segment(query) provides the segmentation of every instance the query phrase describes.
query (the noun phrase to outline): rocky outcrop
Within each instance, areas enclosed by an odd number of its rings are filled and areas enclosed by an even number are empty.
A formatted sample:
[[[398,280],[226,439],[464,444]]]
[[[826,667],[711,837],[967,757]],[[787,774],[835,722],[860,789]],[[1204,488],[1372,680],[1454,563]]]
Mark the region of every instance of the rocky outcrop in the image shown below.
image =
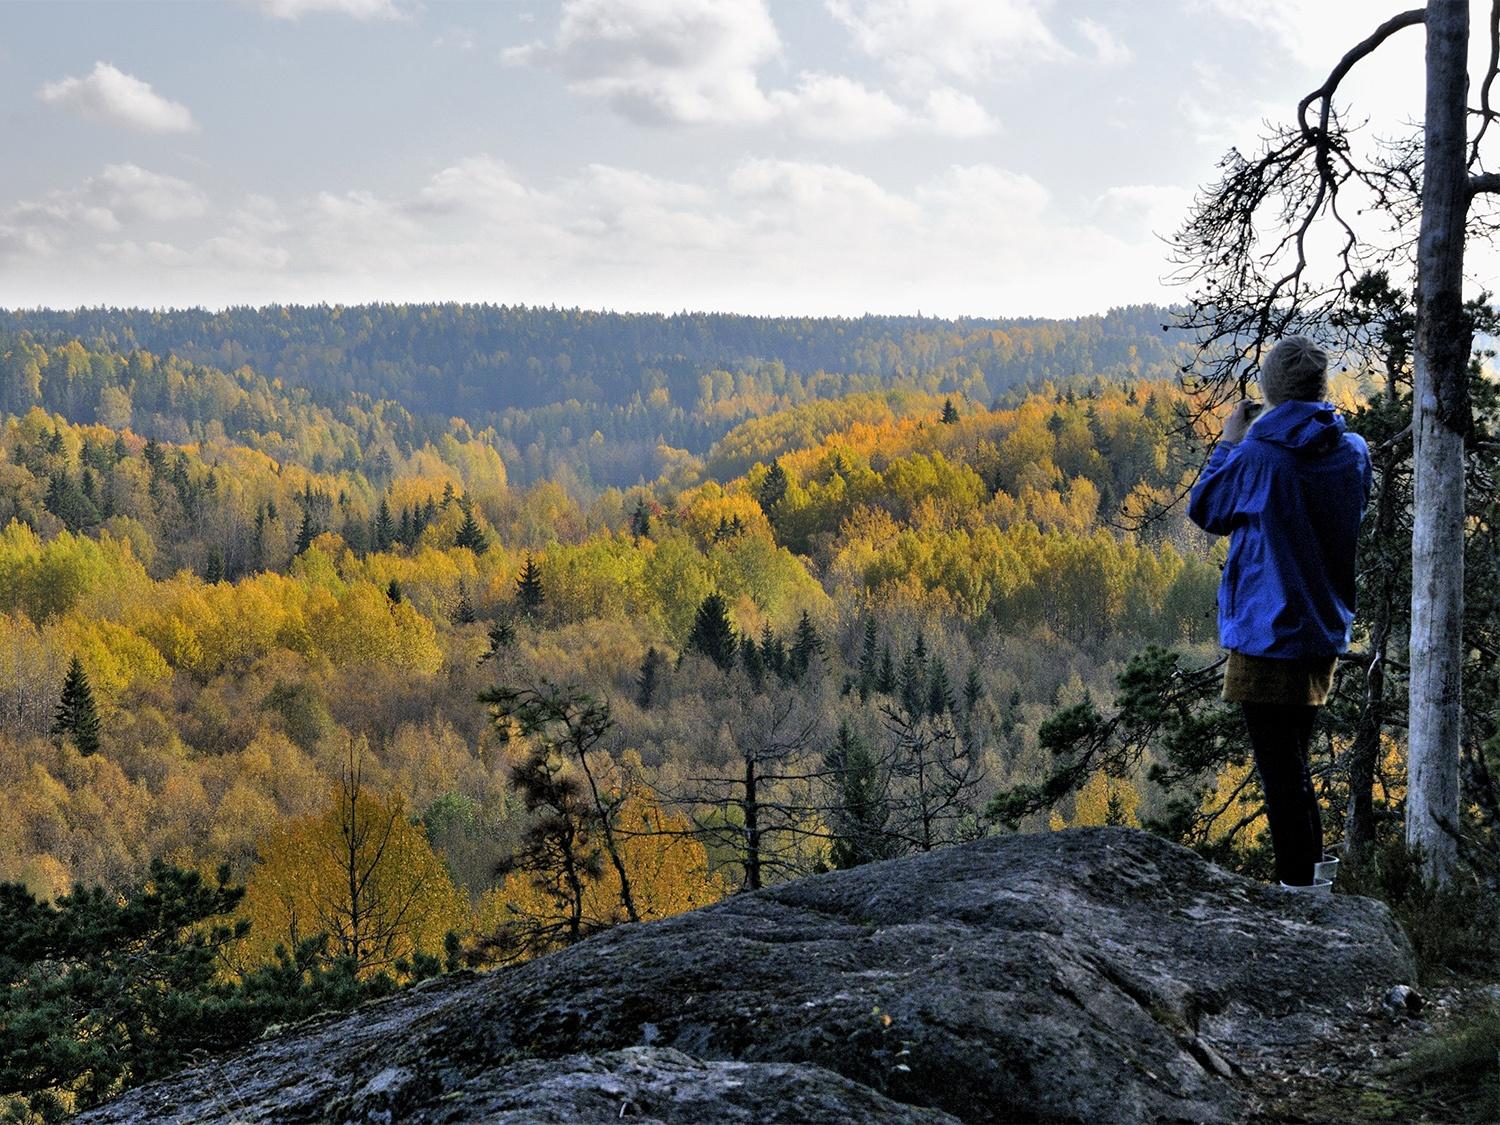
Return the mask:
[[[1228,874],[1181,848],[1132,829],[1097,829],[1000,838],[782,885],[662,922],[620,928],[514,970],[447,976],[347,1014],[309,1022],[261,1044],[128,1093],[79,1121],[598,1121],[609,1120],[807,1122],[843,1120],[1236,1120],[1251,1109],[1240,1068],[1297,1057],[1415,971],[1409,946],[1385,906],[1355,897],[1291,895]]]

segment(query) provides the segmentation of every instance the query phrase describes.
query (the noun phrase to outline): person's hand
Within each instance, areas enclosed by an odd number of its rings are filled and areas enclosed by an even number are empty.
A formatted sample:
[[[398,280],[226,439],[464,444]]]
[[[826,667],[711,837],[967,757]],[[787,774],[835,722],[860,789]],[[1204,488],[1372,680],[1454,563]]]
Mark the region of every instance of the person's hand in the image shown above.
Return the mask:
[[[1243,439],[1253,421],[1263,408],[1261,404],[1247,399],[1239,402],[1226,421],[1221,439],[1225,444],[1236,444]]]

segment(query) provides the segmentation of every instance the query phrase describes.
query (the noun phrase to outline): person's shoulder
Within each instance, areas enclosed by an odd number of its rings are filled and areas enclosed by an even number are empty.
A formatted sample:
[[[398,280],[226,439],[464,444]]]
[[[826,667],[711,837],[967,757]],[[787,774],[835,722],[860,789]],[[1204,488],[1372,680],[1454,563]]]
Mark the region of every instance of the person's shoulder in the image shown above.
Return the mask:
[[[1369,447],[1365,437],[1351,430],[1346,430],[1343,435],[1343,444],[1360,458],[1367,461],[1369,457]]]

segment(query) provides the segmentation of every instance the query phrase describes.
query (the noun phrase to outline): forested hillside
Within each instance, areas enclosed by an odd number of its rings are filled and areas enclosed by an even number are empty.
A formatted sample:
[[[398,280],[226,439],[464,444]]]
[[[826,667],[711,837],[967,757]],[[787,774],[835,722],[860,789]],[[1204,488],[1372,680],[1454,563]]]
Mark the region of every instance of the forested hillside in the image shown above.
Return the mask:
[[[309,400],[340,412],[385,400],[410,414],[397,441],[410,440],[413,424],[429,437],[455,416],[496,433],[495,442],[518,481],[563,476],[581,484],[626,485],[653,478],[670,465],[671,448],[701,455],[737,422],[814,400],[895,389],[964,394],[984,403],[1009,389],[1050,378],[1171,378],[1182,361],[1177,342],[1162,335],[1165,310],[1145,305],[1076,320],[950,321],[915,317],[769,318],[708,314],[655,315],[445,304],[170,311],[93,309],[16,311],[0,314],[0,341],[25,339],[54,348],[76,338],[97,354],[126,356],[139,350],[244,377],[246,367],[286,391],[307,391]],[[41,401],[79,421],[94,420],[96,411],[122,408],[118,396],[102,401],[104,389],[134,379],[106,361],[103,367],[68,371],[61,388],[48,382]],[[23,373],[7,393],[5,407],[18,412],[38,401],[34,378]],[[140,404],[145,411],[159,410],[159,395]]]
[[[1058,781],[1077,722],[1124,684],[1212,663],[1219,550],[1166,505],[1189,479],[1215,420],[1195,417],[1160,347],[1142,364],[1145,311],[1066,327],[704,320],[690,349],[683,318],[592,318],[593,332],[632,329],[638,356],[682,346],[677,376],[644,374],[581,333],[557,335],[575,314],[513,314],[548,331],[517,352],[552,382],[513,391],[463,358],[480,346],[424,329],[376,363],[395,326],[424,323],[419,309],[224,314],[25,314],[0,357],[0,781],[0,873],[26,911],[104,909],[110,900],[59,898],[84,885],[127,896],[176,888],[188,917],[229,919],[191,990],[238,988],[227,1044],[291,1013],[344,1003],[460,963],[487,965],[533,956],[625,919],[659,917],[800,874],[933,848],[1012,824],[1153,823],[1179,838],[1259,863],[1260,822],[1241,756],[1178,760],[1176,735],[1132,760],[1089,759]],[[523,475],[507,429],[570,411],[607,410],[651,454],[620,487],[593,478],[617,439],[559,429]],[[721,352],[714,330],[744,348],[772,347],[785,331],[800,362],[847,362],[844,375],[797,374],[762,356],[754,370],[687,373]],[[528,407],[523,396],[556,392],[569,355],[600,381],[586,402]],[[656,408],[701,444],[674,446],[650,430]],[[426,312],[449,327],[512,314],[445,308]],[[320,350],[313,342],[353,315],[366,333]],[[141,1075],[176,1056],[164,1053],[88,1073]],[[188,325],[183,354],[134,345]],[[489,413],[447,415],[471,379]],[[1079,374],[1019,383],[1078,355]],[[63,1073],[27,1081],[97,1096]],[[437,349],[426,380],[412,373],[423,348]],[[87,339],[49,337],[60,326],[89,330]]]

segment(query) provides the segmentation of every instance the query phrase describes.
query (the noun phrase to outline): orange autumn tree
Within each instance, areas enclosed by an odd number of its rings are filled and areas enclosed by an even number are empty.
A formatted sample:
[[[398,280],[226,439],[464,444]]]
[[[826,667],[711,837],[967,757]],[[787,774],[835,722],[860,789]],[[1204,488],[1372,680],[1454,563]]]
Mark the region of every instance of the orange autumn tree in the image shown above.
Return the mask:
[[[361,977],[385,973],[406,977],[417,955],[437,956],[449,932],[466,928],[467,905],[421,828],[408,817],[403,798],[379,794],[364,783],[361,746],[352,744],[340,778],[320,811],[291,821],[261,841],[260,862],[249,877],[243,911],[252,924],[244,954],[248,966],[273,961],[276,945],[295,950],[306,938],[326,934],[331,955],[350,960]]]

